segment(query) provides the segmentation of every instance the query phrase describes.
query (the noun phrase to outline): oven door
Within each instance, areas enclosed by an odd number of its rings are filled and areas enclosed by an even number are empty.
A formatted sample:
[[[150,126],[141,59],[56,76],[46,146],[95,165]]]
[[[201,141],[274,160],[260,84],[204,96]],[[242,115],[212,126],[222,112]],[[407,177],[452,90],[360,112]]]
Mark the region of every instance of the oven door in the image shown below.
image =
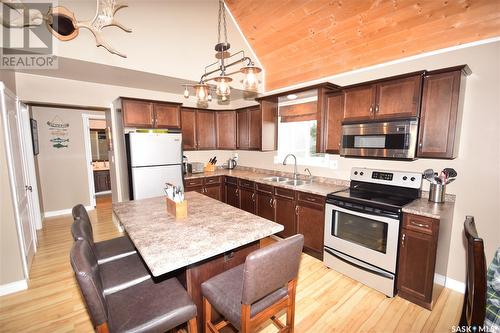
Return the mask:
[[[400,221],[398,214],[386,214],[380,215],[357,211],[348,209],[327,203],[325,213],[325,235],[324,239],[325,247],[335,250],[344,254],[347,259],[350,257],[357,259],[351,261],[354,263],[364,262],[371,266],[375,266],[392,273],[396,273],[396,266],[398,241]]]

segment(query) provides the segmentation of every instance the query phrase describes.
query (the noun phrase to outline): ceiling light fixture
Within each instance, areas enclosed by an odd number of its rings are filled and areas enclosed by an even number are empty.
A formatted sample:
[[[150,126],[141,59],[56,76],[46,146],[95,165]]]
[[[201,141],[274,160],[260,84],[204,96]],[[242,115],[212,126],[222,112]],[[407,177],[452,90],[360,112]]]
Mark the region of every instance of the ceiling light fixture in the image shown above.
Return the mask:
[[[298,96],[295,94],[289,94],[288,96],[287,94],[287,99],[291,100],[295,100]]]
[[[231,56],[229,50],[231,45],[227,41],[227,31],[225,5],[223,1],[219,0],[218,21],[218,42],[215,47],[217,61],[205,67],[205,72],[201,77],[199,83],[194,85],[184,84],[184,97],[189,99],[189,87],[194,89],[198,102],[203,104],[212,100],[212,89],[206,82],[214,80],[216,84],[215,93],[220,101],[225,102],[230,98],[231,88],[230,83],[234,80],[229,76],[240,73],[245,75],[242,81],[244,89],[248,91],[256,92],[260,82],[257,76],[263,69],[257,67],[251,59],[245,55],[243,49]],[[240,70],[228,73],[226,71],[228,68],[241,63],[246,63]],[[221,31],[223,34],[224,40],[221,42]],[[213,76],[216,72],[218,76]],[[228,60],[234,60],[228,63]]]

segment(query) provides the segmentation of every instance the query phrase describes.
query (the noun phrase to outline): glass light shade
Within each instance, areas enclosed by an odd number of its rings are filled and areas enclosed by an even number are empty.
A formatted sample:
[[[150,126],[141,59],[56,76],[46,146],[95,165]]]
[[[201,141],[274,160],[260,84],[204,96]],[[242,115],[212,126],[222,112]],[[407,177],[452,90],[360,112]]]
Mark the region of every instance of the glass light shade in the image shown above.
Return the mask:
[[[209,88],[207,84],[196,84],[198,85],[194,85],[195,93],[197,98],[199,102],[206,102],[208,98],[209,92]]]
[[[212,94],[213,93],[209,92],[208,99],[209,102],[213,101],[212,100]]]
[[[216,93],[219,96],[226,96],[230,95],[230,87],[229,82],[233,81],[230,77],[224,76],[220,76],[213,79],[217,82]]]
[[[184,96],[186,99],[189,98],[189,91],[186,85],[184,92]]]
[[[245,78],[243,80],[244,89],[247,90],[256,91],[258,87],[259,81],[257,77],[257,74],[261,72],[261,68],[254,66],[246,66],[240,69],[240,71],[244,74],[245,74]]]

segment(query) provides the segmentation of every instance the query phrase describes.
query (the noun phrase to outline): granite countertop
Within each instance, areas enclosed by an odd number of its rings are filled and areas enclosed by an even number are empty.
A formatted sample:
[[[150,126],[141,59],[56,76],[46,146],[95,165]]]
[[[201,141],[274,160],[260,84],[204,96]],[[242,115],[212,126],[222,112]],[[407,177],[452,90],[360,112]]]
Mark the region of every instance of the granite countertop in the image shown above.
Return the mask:
[[[184,175],[184,180],[216,176],[230,176],[269,185],[291,189],[298,191],[325,196],[329,193],[345,189],[349,186],[349,182],[347,181],[333,179],[329,179],[326,181],[315,181],[314,177],[312,182],[307,184],[296,186],[264,180],[263,178],[279,175],[291,178],[291,176],[271,171],[272,170],[258,172],[244,169],[235,169],[231,170],[223,169],[217,169],[216,171],[193,174],[188,174]],[[304,179],[303,175],[299,178]],[[323,180],[325,178],[319,178]]]
[[[167,213],[166,208],[165,197],[158,197],[113,204],[113,212],[125,229],[145,262],[154,276],[158,276],[237,248],[284,230],[283,226],[260,217],[246,212],[196,192],[188,192],[184,195],[188,203],[188,217],[183,219],[177,219]]]
[[[402,208],[402,212],[412,214],[424,216],[436,219],[440,219],[445,216],[447,216],[453,211],[454,207],[454,201],[451,200],[455,197],[448,199],[451,201],[446,201],[443,203],[438,203],[430,202],[427,196],[423,196],[422,198],[419,198],[413,201]]]

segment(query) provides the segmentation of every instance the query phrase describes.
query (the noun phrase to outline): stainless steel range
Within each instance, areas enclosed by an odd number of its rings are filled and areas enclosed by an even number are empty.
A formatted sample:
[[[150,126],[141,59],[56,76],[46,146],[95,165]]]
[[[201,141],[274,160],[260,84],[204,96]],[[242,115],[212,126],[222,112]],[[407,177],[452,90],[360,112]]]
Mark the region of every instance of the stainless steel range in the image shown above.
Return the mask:
[[[351,186],[346,190],[332,193],[327,196],[325,214],[324,257],[325,265],[382,292],[391,297],[395,295],[396,266],[399,240],[399,231],[402,218],[402,207],[420,196],[423,176],[419,173],[379,170],[362,168],[351,168]]]

